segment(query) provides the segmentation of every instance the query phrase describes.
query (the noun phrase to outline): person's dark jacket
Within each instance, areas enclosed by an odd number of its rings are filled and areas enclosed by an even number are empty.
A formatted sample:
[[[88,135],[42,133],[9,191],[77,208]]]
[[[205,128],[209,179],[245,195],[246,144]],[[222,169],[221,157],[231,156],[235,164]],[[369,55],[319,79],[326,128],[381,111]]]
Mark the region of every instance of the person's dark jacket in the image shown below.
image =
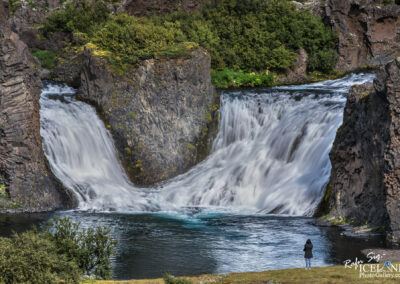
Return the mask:
[[[305,252],[304,257],[305,258],[312,258],[313,256],[312,251],[313,245],[310,243],[306,243],[303,250]]]

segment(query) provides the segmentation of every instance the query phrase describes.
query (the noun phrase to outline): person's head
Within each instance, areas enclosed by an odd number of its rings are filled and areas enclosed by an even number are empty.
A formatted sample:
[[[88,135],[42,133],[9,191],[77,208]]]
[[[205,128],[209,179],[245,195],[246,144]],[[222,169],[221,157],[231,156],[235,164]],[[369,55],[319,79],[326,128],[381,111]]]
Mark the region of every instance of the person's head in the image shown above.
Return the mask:
[[[311,240],[309,239],[307,239],[306,243],[309,244],[311,244]]]

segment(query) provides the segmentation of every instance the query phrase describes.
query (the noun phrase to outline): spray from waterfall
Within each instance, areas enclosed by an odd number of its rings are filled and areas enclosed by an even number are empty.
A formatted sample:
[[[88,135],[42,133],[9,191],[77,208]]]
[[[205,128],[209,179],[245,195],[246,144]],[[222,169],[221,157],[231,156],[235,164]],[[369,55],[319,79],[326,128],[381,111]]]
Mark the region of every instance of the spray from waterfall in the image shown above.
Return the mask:
[[[165,182],[154,189],[146,189],[138,188],[131,184],[118,161],[116,151],[110,135],[102,122],[97,116],[94,108],[74,98],[74,90],[64,85],[46,84],[41,97],[41,133],[43,137],[43,147],[53,172],[76,196],[79,202],[79,209],[84,210],[141,212],[146,211],[177,211],[189,207],[223,208],[242,212],[287,214],[292,215],[310,215],[320,200],[325,186],[329,178],[331,167],[328,155],[332,145],[337,129],[341,125],[346,93],[352,85],[372,81],[374,74],[360,74],[348,75],[341,79],[296,86],[226,92],[221,95],[221,119],[218,134],[214,142],[212,152],[207,159],[184,174]]]

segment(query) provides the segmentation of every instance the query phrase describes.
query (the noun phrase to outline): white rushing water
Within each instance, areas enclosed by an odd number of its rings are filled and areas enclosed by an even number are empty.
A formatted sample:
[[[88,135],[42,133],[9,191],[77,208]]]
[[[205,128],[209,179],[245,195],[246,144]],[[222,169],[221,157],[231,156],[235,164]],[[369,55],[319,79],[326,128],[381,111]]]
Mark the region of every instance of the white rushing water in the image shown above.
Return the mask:
[[[118,161],[115,148],[110,135],[92,107],[74,99],[74,90],[68,87],[49,84],[44,88],[41,98],[41,129],[44,150],[54,173],[77,196],[80,210],[119,211],[177,211],[187,207],[210,207],[216,210],[221,208],[248,213],[273,213],[295,215],[311,215],[323,194],[323,190],[329,178],[331,167],[328,155],[335,137],[336,131],[342,121],[346,93],[352,85],[372,81],[374,74],[360,74],[348,75],[341,79],[304,85],[266,89],[247,90],[236,92],[226,92],[221,95],[221,119],[218,134],[214,142],[212,153],[207,159],[186,173],[168,181],[153,189],[142,189],[134,187],[129,181]]]

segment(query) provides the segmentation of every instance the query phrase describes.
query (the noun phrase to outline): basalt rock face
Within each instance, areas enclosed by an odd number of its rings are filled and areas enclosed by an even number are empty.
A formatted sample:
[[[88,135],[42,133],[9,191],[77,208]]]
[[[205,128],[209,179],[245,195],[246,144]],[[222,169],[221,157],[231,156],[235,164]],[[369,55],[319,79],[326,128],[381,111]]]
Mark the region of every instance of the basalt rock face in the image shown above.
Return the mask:
[[[400,237],[400,91],[400,58],[398,60],[388,64],[378,75],[374,82],[374,87],[369,83],[359,86],[354,86],[350,91],[345,109],[343,124],[339,130],[330,155],[332,166],[332,173],[326,196],[329,201],[327,205],[331,215],[344,217],[385,227],[388,233],[388,237],[394,241],[398,241]]]
[[[39,99],[42,85],[38,75],[37,63],[29,53],[27,46],[20,40],[18,35],[6,26],[7,13],[0,14],[0,187],[0,210],[45,211],[72,206],[73,201],[55,179],[46,165],[42,147],[42,142],[40,134],[39,109]],[[9,8],[8,3],[0,0],[0,8]]]
[[[199,48],[192,51],[189,56],[174,59],[160,58],[143,61],[140,66],[121,76],[109,70],[104,60],[91,54],[89,50],[84,53],[86,57],[81,77],[81,83],[80,94],[82,98],[95,104],[98,108],[113,136],[123,164],[128,175],[135,184],[148,185],[170,178],[185,171],[206,156],[217,128],[216,101],[218,97],[211,83],[210,76],[210,56],[203,50]]]
[[[59,4],[59,0],[43,0],[27,1],[23,0],[14,2],[11,8],[13,10],[8,20],[8,23],[12,30],[19,35],[20,39],[31,48],[45,49],[49,49],[49,45],[50,41],[46,41],[41,38],[37,26],[42,24],[43,20],[48,14],[51,10],[52,11],[57,8]]]
[[[338,33],[339,39],[339,45],[338,47],[339,57],[336,69],[345,72],[350,72],[360,68],[369,67],[376,67],[387,63],[400,55],[400,6],[393,1],[393,5],[386,6],[379,4],[382,1],[366,0],[328,0],[325,5],[325,9],[326,19]]]

